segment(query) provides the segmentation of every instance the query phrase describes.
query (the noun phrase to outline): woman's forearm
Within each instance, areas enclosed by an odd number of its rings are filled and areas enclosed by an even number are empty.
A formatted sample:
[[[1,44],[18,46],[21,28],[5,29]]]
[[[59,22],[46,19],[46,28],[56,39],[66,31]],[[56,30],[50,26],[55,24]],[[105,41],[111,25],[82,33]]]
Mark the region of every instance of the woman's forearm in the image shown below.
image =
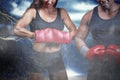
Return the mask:
[[[32,32],[24,28],[14,28],[14,33],[19,36],[22,37],[33,38],[35,36],[34,32]]]

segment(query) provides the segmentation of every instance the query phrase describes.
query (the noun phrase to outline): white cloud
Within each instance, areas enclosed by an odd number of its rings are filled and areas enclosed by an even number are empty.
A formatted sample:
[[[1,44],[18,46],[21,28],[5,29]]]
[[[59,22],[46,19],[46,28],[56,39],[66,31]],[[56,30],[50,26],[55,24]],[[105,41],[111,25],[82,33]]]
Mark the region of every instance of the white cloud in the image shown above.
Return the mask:
[[[72,9],[75,10],[79,11],[75,13],[70,13],[71,18],[74,20],[81,20],[81,19],[86,12],[92,9],[97,5],[93,4],[87,3],[81,2],[83,3],[77,3],[73,5],[72,4]]]
[[[22,16],[25,11],[30,5],[31,3],[28,1],[23,1],[22,4],[19,5],[14,2],[10,4],[13,6],[13,9],[10,13],[17,16]]]
[[[73,9],[81,11],[87,11],[93,9],[93,7],[97,6],[95,4],[80,2],[82,3],[77,3],[71,7],[73,8]]]

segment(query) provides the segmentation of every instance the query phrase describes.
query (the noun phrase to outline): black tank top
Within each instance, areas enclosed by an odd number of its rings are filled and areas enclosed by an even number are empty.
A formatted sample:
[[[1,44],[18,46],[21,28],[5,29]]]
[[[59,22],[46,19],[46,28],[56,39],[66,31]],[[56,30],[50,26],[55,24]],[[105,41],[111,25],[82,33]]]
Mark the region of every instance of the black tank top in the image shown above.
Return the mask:
[[[93,13],[89,27],[89,29],[91,32],[93,39],[94,46],[95,45],[100,44],[104,44],[106,46],[110,44],[113,44],[120,45],[120,8],[116,16],[111,19],[105,20],[101,19],[98,14],[98,7],[95,7],[93,11]]]
[[[62,19],[61,20],[60,8],[57,8],[57,15],[56,19],[52,22],[47,22],[42,19],[41,18],[38,12],[38,10],[36,10],[36,15],[35,20],[34,18],[30,24],[30,29],[33,33],[35,30],[39,30],[47,28],[53,28],[61,30],[63,30],[64,26]]]

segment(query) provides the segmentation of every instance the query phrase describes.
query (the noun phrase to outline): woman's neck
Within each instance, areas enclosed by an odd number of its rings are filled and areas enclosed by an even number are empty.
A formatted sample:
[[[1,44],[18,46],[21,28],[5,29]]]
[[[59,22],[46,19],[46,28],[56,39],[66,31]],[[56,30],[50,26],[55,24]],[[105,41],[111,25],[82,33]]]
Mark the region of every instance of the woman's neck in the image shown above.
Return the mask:
[[[55,8],[54,7],[50,8],[48,8],[42,7],[41,10],[43,10],[47,12],[51,12],[55,11]]]

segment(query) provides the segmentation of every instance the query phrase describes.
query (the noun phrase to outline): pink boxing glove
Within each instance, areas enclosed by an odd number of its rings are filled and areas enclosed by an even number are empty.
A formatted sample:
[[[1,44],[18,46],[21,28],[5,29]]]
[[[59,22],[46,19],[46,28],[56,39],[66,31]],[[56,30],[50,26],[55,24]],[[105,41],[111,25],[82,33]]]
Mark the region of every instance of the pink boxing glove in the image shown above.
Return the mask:
[[[53,42],[53,31],[48,28],[46,29],[40,30],[36,30],[35,33],[35,41],[38,42]]]
[[[65,32],[55,29],[53,29],[54,37],[55,42],[60,43],[66,43],[67,44],[71,42],[71,37],[69,32]]]
[[[69,32],[65,32],[55,29],[49,28],[45,28],[47,29],[40,30],[36,30],[35,33],[35,38],[36,42],[53,42],[61,44],[64,43],[70,43],[71,39],[70,33]]]

